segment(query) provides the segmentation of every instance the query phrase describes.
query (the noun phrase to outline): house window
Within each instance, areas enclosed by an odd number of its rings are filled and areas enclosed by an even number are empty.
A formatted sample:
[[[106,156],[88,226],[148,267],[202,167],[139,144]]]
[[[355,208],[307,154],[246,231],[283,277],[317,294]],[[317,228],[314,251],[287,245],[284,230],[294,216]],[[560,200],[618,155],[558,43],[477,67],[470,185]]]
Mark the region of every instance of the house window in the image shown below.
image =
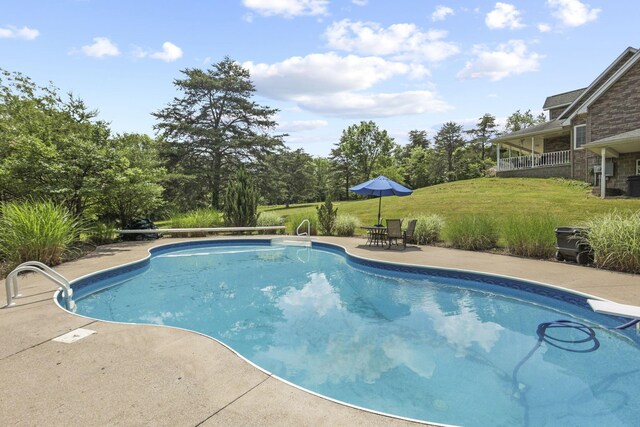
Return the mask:
[[[636,175],[640,175],[640,159],[637,159],[636,162]]]
[[[577,125],[579,126],[574,126],[574,148],[578,149],[582,147],[586,142],[586,125]]]

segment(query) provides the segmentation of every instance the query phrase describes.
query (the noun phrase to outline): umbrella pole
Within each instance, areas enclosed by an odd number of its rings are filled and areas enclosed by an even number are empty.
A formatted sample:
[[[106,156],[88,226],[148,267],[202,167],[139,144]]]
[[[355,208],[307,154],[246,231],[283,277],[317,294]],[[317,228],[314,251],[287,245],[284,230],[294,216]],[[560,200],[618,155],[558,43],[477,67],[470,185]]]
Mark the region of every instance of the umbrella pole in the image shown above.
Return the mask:
[[[378,218],[377,225],[382,225],[381,222],[381,197],[383,196],[379,196],[379,207]]]

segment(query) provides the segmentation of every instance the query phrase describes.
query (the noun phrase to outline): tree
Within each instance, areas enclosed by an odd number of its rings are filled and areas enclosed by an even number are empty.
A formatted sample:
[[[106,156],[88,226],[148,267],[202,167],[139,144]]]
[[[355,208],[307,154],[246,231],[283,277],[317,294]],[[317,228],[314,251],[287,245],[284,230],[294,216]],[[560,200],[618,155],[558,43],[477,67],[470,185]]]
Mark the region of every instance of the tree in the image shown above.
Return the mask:
[[[546,122],[546,117],[543,112],[534,117],[530,109],[523,113],[518,110],[508,117],[505,124],[505,132],[509,133],[517,131],[536,125]]]
[[[374,121],[364,122],[347,127],[343,132],[339,142],[331,152],[331,158],[335,165],[337,173],[341,176],[345,184],[345,199],[349,198],[348,189],[354,180],[365,181],[370,179],[374,170],[379,167],[386,167],[391,157],[392,151],[396,146],[385,130],[380,131]]]
[[[226,183],[226,179],[238,166],[241,162],[259,159],[282,145],[282,135],[274,136],[268,133],[278,124],[272,119],[278,110],[257,104],[251,100],[255,90],[248,71],[226,56],[224,59],[206,71],[198,69],[186,69],[181,71],[186,78],[174,80],[174,84],[181,95],[159,111],[152,113],[158,121],[155,128],[166,140],[172,149],[172,153],[177,163],[189,166],[182,168],[182,173],[197,175],[198,184],[203,186],[211,206],[217,209],[220,205],[220,195]]]
[[[104,171],[101,177],[102,189],[100,203],[95,212],[102,218],[117,218],[122,227],[136,217],[147,217],[163,204],[162,194],[163,188],[159,183],[165,176],[165,169],[160,165],[157,142],[148,136],[139,134],[121,134],[112,139],[111,143],[114,148],[114,156],[119,157],[115,167]]]
[[[257,210],[259,196],[256,188],[253,182],[244,167],[240,166],[233,179],[227,187],[224,199],[224,207],[223,212],[226,226],[243,227],[255,227],[259,214]]]
[[[476,127],[466,132],[471,135],[473,139],[471,142],[476,145],[480,146],[481,155],[480,157],[482,162],[484,162],[486,155],[486,145],[490,139],[494,137],[497,133],[497,128],[496,119],[493,115],[486,113],[477,121]]]
[[[102,186],[100,179],[105,171],[117,166],[118,157],[113,155],[115,149],[109,144],[110,129],[104,121],[94,121],[98,112],[88,109],[84,102],[70,94],[64,100],[54,86],[40,87],[21,73],[12,73],[2,70],[0,80],[0,194],[3,200],[22,200],[26,198],[48,199],[66,206],[74,216],[84,215],[85,210],[99,203]]]
[[[335,223],[337,216],[337,208],[334,208],[332,202],[330,198],[328,198],[323,205],[316,207],[318,221],[318,225],[323,235],[332,235],[334,229]]]
[[[447,181],[452,181],[456,179],[455,167],[456,155],[465,143],[462,133],[462,126],[457,124],[454,122],[446,122],[440,129],[434,139],[434,145],[437,153],[443,157],[446,162],[445,179]]]

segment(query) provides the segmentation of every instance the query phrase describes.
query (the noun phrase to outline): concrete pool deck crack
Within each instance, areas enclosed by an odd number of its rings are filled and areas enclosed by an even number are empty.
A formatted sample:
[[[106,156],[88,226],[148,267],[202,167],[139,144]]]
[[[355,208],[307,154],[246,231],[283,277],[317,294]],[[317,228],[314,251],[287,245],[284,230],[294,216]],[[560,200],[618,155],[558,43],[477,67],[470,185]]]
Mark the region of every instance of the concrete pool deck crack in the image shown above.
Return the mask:
[[[200,422],[193,427],[198,427],[200,426],[224,410],[255,389],[263,384],[273,376],[269,374],[268,376],[261,381],[237,397],[227,404],[222,407]]]
[[[1,358],[0,357],[0,361],[3,361],[10,358],[14,356],[35,348],[36,348],[44,344],[52,341],[52,340],[61,335],[57,335],[35,344],[8,355]],[[93,320],[77,328],[74,328],[69,331],[70,332],[76,329],[85,327],[98,322],[97,320]]]

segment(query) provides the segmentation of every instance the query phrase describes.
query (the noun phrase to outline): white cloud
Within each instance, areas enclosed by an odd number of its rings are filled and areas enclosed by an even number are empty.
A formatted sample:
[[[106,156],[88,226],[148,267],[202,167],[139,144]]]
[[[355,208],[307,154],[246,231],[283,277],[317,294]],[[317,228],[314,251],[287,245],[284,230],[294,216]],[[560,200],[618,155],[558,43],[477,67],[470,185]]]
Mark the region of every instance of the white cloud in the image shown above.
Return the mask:
[[[368,0],[352,0],[352,3],[358,6],[364,6],[368,4]]]
[[[541,23],[537,25],[538,30],[543,33],[550,32],[552,28],[551,27],[549,24],[543,23]]]
[[[296,16],[308,15],[312,16],[321,15],[327,15],[328,0],[243,0],[244,6],[264,16],[269,16],[280,15],[289,18]]]
[[[183,52],[181,48],[170,42],[164,42],[162,46],[162,51],[154,52],[148,55],[149,57],[167,62],[172,62],[182,57],[183,56]]]
[[[439,5],[438,5],[433,13],[431,17],[432,21],[441,21],[445,20],[448,15],[454,15],[454,10],[451,8],[445,6]]]
[[[458,45],[442,40],[449,34],[443,30],[429,30],[425,32],[421,31],[416,25],[403,23],[395,24],[385,28],[376,23],[370,22],[353,22],[346,19],[334,23],[327,28],[325,35],[331,48],[368,55],[391,55],[398,59],[424,60],[432,62],[442,61],[448,57],[459,53]]]
[[[81,51],[86,55],[92,57],[101,58],[107,56],[117,56],[121,54],[117,46],[113,43],[106,37],[93,37],[94,44],[82,46]]]
[[[306,110],[318,113],[341,117],[388,117],[402,115],[430,113],[447,111],[453,108],[439,97],[435,92],[423,90],[421,91],[411,91],[396,93],[357,93],[343,92],[325,96],[309,97],[299,97],[298,104]]]
[[[597,19],[601,9],[592,8],[578,0],[547,0],[547,5],[553,9],[554,9],[553,16],[559,20],[564,26],[575,27],[580,26]]]
[[[182,57],[183,56],[183,52],[181,48],[170,42],[165,42],[162,46],[162,51],[150,52],[145,50],[139,47],[135,47],[133,52],[133,56],[137,58],[144,58],[148,57],[150,58],[162,60],[166,62],[172,62]],[[212,59],[208,57],[204,59],[203,63],[208,64]]]
[[[507,28],[512,29],[516,29],[524,27],[520,20],[520,13],[515,6],[505,3],[497,2],[494,9],[485,16],[485,23],[489,29],[502,29]]]
[[[417,77],[426,73],[425,68],[418,65],[413,66],[404,63],[387,61],[377,57],[361,57],[353,55],[343,56],[331,52],[322,54],[311,54],[304,57],[292,57],[278,63],[271,64],[247,62],[241,65],[249,70],[256,87],[261,94],[277,99],[295,99],[300,96],[307,95],[323,95],[347,91],[368,89],[375,84],[398,75],[405,75]]]
[[[457,77],[461,79],[472,79],[487,78],[493,81],[497,81],[509,76],[537,70],[539,67],[539,61],[544,57],[534,52],[529,52],[525,42],[521,40],[511,40],[504,44],[500,44],[497,49],[492,51],[483,46],[474,46],[475,59],[467,62],[465,68],[458,73]]]
[[[328,122],[324,120],[295,120],[288,122],[283,122],[279,123],[278,127],[278,131],[283,132],[299,132],[315,130],[328,126]]]
[[[38,37],[40,33],[37,29],[32,29],[25,26],[21,28],[18,28],[14,26],[8,26],[4,28],[0,28],[0,38],[12,38],[28,40],[32,40]]]

